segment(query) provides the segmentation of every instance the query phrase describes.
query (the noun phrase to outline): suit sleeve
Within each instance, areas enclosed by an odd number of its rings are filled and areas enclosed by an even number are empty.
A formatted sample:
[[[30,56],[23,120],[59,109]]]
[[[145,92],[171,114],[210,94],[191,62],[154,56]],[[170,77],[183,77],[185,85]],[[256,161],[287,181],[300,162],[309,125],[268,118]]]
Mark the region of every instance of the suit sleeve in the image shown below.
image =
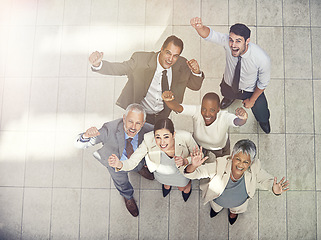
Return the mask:
[[[100,135],[96,137],[86,138],[84,138],[82,137],[84,133],[82,133],[78,135],[75,144],[74,142],[75,147],[82,149],[85,149],[91,146],[93,146],[102,142],[104,142],[104,138],[107,138],[108,136],[108,131],[106,126],[104,124],[103,126],[100,130],[99,128]]]
[[[147,146],[144,139],[143,141],[131,156],[129,159],[122,162],[123,164],[123,168],[122,166],[121,171],[129,171],[134,169],[147,154],[148,152],[148,150]]]
[[[216,161],[212,163],[205,163],[205,164],[200,166],[192,173],[184,173],[184,176],[187,178],[191,179],[195,179],[210,178],[216,174],[217,170],[217,161]]]
[[[134,53],[128,61],[120,62],[110,62],[103,60],[101,69],[97,71],[97,70],[92,69],[92,71],[97,72],[104,75],[112,75],[119,76],[128,75],[134,68],[136,64],[137,60],[136,53]]]
[[[258,160],[257,169],[258,173],[257,174],[257,186],[259,189],[266,190],[270,190],[271,192],[272,188],[274,179],[274,177],[261,168],[261,165],[259,161]]]
[[[196,76],[191,72],[189,79],[187,83],[187,87],[192,90],[196,91],[200,90],[201,87],[205,76],[204,77],[204,73],[202,71],[202,76],[200,77]]]

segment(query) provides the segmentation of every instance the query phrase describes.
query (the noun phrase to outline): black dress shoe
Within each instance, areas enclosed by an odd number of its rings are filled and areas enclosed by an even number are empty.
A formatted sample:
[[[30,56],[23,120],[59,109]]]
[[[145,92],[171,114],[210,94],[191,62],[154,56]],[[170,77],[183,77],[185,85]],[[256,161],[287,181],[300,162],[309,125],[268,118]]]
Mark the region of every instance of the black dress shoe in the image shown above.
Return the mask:
[[[230,218],[230,209],[228,212],[228,219],[230,224],[233,225],[236,221],[238,217],[238,215],[237,213],[235,218]]]
[[[263,131],[268,134],[269,132],[270,134],[271,128],[270,130],[270,125],[269,121],[267,122],[259,122],[259,124]]]
[[[236,99],[229,99],[224,97],[221,102],[220,107],[221,109],[225,109],[231,105],[234,101]]]
[[[171,188],[171,185],[169,189],[165,189],[164,184],[162,184],[162,187],[163,197],[165,197],[170,193],[172,186]]]
[[[211,219],[212,218],[216,216],[219,212],[215,212],[211,207],[210,214]]]
[[[192,188],[191,188],[189,193],[184,193],[184,191],[182,191],[182,195],[185,202],[187,201],[192,191]]]

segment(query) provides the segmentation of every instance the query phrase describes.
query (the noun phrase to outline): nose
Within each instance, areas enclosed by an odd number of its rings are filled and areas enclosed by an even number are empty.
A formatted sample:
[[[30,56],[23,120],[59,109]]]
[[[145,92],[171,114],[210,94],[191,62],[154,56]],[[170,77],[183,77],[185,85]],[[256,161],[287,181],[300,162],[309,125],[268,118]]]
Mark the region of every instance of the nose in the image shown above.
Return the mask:
[[[169,60],[172,61],[173,59],[173,55],[170,55]]]

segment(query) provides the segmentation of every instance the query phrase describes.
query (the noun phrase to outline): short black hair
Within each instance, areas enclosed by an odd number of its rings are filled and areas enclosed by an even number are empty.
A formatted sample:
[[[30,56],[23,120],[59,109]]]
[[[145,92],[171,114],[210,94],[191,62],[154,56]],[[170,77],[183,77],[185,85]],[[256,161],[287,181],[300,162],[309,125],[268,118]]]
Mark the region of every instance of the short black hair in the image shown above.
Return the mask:
[[[219,105],[220,102],[220,99],[218,95],[216,93],[212,92],[209,92],[205,94],[202,99],[202,103],[204,100],[208,100],[207,99],[216,101]]]
[[[173,41],[173,44],[181,49],[180,54],[182,53],[184,45],[182,40],[174,35],[172,35],[168,37],[164,42],[162,46],[162,49],[165,49],[171,41],[172,43]]]
[[[249,38],[250,38],[251,31],[246,25],[239,23],[238,23],[234,24],[234,25],[230,27],[230,34],[231,32],[235,34],[243,37],[245,41]]]
[[[174,134],[174,127],[173,122],[168,118],[164,118],[166,119],[161,119],[156,122],[154,126],[154,135],[156,131],[160,129],[165,129],[170,130],[168,131],[172,134]]]

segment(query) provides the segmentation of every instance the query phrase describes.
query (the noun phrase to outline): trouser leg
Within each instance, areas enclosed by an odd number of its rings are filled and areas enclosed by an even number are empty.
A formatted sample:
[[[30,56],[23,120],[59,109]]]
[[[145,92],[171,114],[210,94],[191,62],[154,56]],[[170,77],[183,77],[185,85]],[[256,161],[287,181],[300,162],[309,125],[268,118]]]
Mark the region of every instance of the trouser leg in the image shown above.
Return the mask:
[[[116,188],[119,192],[121,196],[126,197],[124,198],[129,199],[133,198],[134,189],[129,181],[128,174],[128,172],[124,171],[120,171],[116,172],[114,168],[110,167],[107,167],[108,170],[110,174]]]
[[[269,112],[267,100],[265,96],[264,91],[258,98],[255,103],[251,110],[252,110],[253,113],[255,117],[258,122],[263,122],[265,123],[269,121],[270,116],[270,112]]]
[[[244,213],[247,209],[248,205],[249,197],[243,204],[237,207],[231,208],[230,207],[230,212],[236,214]]]
[[[218,213],[219,212],[223,209],[223,207],[219,205],[212,200],[211,202],[210,200],[210,205],[213,210]]]

